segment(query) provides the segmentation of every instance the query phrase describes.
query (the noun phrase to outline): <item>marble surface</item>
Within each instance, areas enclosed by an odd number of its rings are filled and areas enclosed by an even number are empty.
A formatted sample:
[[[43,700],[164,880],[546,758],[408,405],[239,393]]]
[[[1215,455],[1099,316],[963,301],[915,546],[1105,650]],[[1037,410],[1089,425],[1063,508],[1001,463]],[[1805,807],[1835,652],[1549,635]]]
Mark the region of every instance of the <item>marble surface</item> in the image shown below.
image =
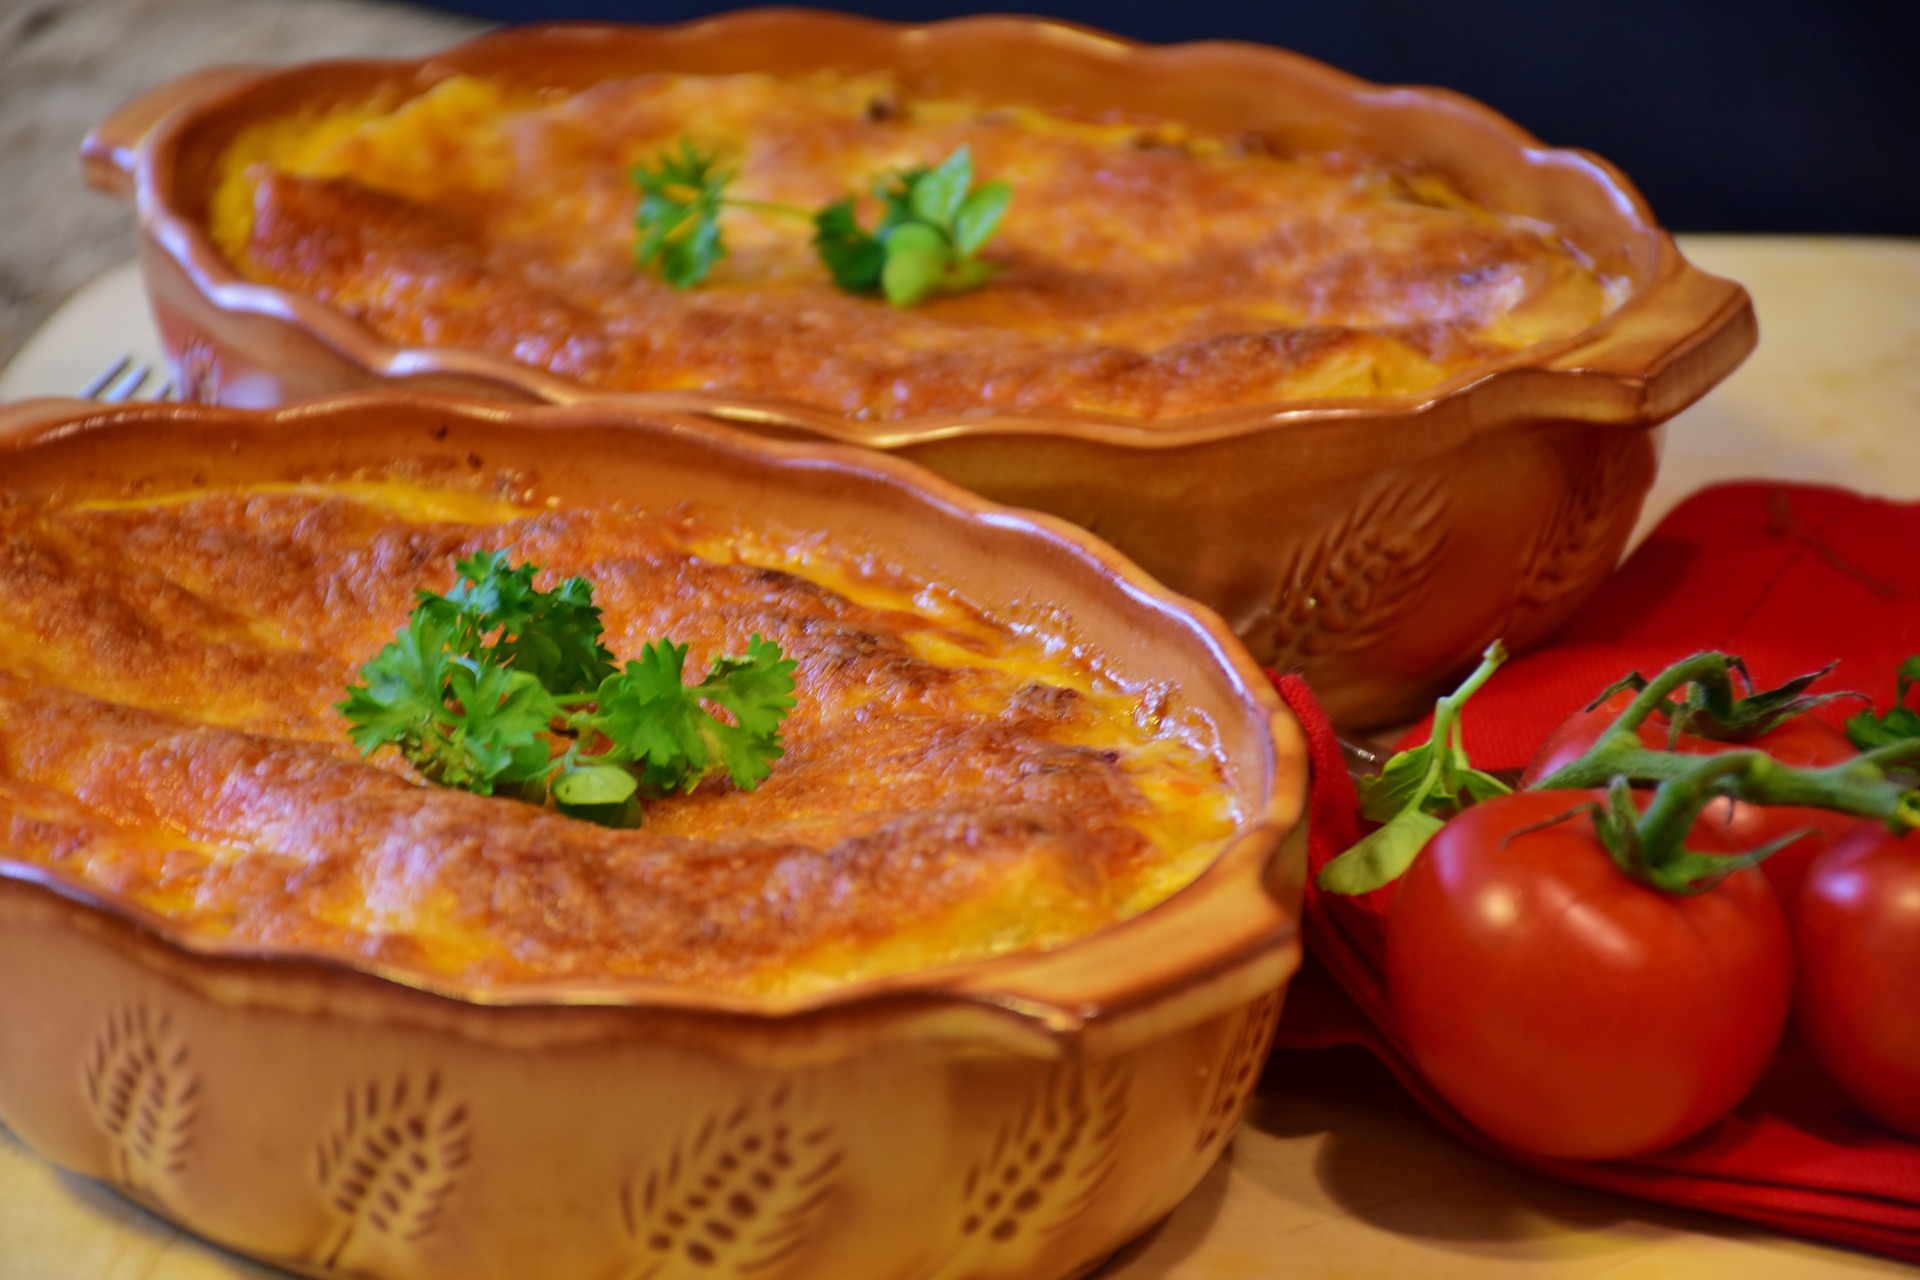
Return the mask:
[[[211,63],[278,63],[325,56],[364,55],[418,56],[485,28],[485,23],[439,11],[373,0],[0,0],[0,362],[7,360],[65,299],[88,280],[134,254],[132,221],[126,204],[92,192],[80,178],[78,148],[85,133],[121,102],[186,72]]]

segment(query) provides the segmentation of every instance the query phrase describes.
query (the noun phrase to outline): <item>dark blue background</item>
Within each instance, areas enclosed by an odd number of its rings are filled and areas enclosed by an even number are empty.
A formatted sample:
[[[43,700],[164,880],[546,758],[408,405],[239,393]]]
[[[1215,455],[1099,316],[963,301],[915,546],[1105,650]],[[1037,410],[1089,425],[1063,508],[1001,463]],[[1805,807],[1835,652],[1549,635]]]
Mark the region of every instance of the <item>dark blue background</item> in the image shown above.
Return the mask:
[[[1373,81],[1445,85],[1483,100],[1554,145],[1588,147],[1618,164],[1639,185],[1664,223],[1675,230],[1920,234],[1920,0],[1630,0],[1562,5],[1550,0],[1302,0],[1276,3],[1193,0],[1187,3],[1047,0],[1046,13],[1145,40],[1246,39],[1291,47]],[[505,21],[582,18],[654,23],[698,18],[731,6],[685,0],[436,0],[441,7]],[[925,0],[853,0],[830,7],[917,22],[993,10],[994,6]]]

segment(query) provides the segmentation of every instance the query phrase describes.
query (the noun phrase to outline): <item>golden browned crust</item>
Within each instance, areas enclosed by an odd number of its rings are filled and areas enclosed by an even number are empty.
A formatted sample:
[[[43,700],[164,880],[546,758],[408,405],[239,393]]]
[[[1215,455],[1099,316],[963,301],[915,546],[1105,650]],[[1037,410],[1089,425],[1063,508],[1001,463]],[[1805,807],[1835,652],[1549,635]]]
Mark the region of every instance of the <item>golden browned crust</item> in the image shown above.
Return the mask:
[[[1070,408],[1155,419],[1286,399],[1413,392],[1516,347],[1581,331],[1606,311],[1605,285],[1546,229],[1471,205],[1440,180],[1332,155],[1276,156],[1243,140],[1194,136],[1179,127],[907,100],[882,83],[656,76],[609,83],[562,101],[510,102],[484,86],[456,81],[396,115],[376,118],[323,145],[298,132],[236,148],[215,232],[244,274],[321,298],[399,344],[456,347],[505,355],[598,388],[703,387],[786,396],[854,416],[888,418],[946,411]],[[977,173],[1012,181],[1015,201],[987,255],[1001,270],[989,287],[902,310],[836,290],[812,255],[807,222],[742,211],[725,215],[731,251],[701,288],[681,293],[635,269],[632,170],[685,132],[740,169],[734,193],[809,208],[868,187],[873,175],[970,147]]]
[[[1131,700],[1102,688],[1095,674],[952,602],[907,610],[914,586],[869,572],[833,588],[747,557],[768,555],[692,520],[599,509],[523,514],[502,523],[429,522],[363,495],[258,490],[97,509],[55,509],[0,497],[0,852],[56,867],[214,934],[272,945],[319,945],[473,982],[651,977],[734,990],[805,989],[868,974],[1069,939],[1137,909],[1223,830],[1222,801],[1202,786],[1211,761],[1133,725]],[[510,544],[519,557],[597,582],[611,648],[625,656],[659,634],[692,644],[694,664],[764,633],[798,660],[798,700],[773,778],[749,795],[720,780],[649,807],[645,829],[613,832],[521,803],[422,786],[393,752],[359,759],[334,708],[358,665],[390,637],[421,587],[445,589],[459,554]]]

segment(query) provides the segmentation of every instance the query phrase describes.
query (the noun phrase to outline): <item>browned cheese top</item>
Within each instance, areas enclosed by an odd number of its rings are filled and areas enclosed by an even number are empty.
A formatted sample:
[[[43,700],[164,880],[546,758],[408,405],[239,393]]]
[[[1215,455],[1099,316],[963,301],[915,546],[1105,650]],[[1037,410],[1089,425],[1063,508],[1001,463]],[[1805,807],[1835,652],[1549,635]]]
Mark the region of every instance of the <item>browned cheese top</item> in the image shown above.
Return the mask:
[[[998,620],[896,571],[710,525],[696,514],[592,508],[551,510],[384,481],[202,492],[116,503],[52,507],[0,493],[0,857],[42,863],[210,935],[273,949],[306,947],[484,986],[547,978],[584,983],[647,977],[731,992],[804,992],[867,976],[1066,941],[1145,908],[1186,882],[1214,855],[1235,821],[1209,735],[1156,720],[1153,690],[1121,690],[1051,636]],[[619,660],[662,635],[691,645],[690,674],[761,632],[798,661],[795,707],[771,778],[750,794],[712,777],[690,794],[649,803],[643,829],[605,829],[530,804],[427,786],[391,748],[361,759],[336,708],[361,665],[394,636],[421,588],[445,592],[461,556],[501,546],[557,576],[589,577]]]
[[[1443,177],[1334,154],[1277,154],[1259,138],[1203,135],[1176,123],[908,97],[884,77],[646,76],[610,82],[570,96],[513,94],[481,79],[452,78],[416,100],[258,124],[230,147],[210,218],[215,239],[245,276],[318,298],[397,344],[488,351],[600,389],[705,388],[783,397],[861,419],[1008,410],[1074,410],[1150,420],[1297,399],[1413,393],[1507,353],[1584,331],[1620,300],[1623,282],[1602,278],[1548,227],[1473,204]],[[636,168],[686,138],[738,173],[728,195],[811,209],[856,193],[867,226],[875,221],[874,179],[969,148],[977,178],[1012,183],[1012,205],[983,256],[1000,270],[988,286],[905,309],[836,288],[813,252],[808,219],[729,209],[720,222],[730,251],[702,286],[680,292],[635,266]]]

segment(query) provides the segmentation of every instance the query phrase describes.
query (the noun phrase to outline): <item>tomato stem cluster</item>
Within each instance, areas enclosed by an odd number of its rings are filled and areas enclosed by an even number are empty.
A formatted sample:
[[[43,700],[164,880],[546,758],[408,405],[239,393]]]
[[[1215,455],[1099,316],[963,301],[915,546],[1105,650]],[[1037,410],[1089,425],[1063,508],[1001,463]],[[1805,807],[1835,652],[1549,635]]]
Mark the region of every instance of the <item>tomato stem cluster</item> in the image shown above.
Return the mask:
[[[1555,822],[1590,813],[1598,838],[1622,873],[1668,893],[1697,893],[1742,867],[1757,863],[1809,833],[1803,830],[1734,856],[1693,852],[1684,846],[1703,809],[1721,799],[1751,805],[1821,809],[1873,819],[1896,835],[1920,827],[1920,792],[1888,771],[1920,761],[1920,737],[1899,738],[1833,766],[1796,767],[1754,746],[1709,754],[1650,747],[1641,730],[1657,714],[1671,724],[1668,746],[1678,748],[1684,734],[1737,744],[1758,741],[1819,703],[1848,694],[1809,696],[1805,691],[1831,668],[1800,676],[1776,688],[1755,690],[1740,657],[1712,651],[1691,655],[1647,680],[1635,672],[1601,694],[1589,711],[1630,689],[1635,695],[1582,755],[1531,783],[1530,790],[1603,790],[1608,799],[1574,805]],[[1437,701],[1429,742],[1391,757],[1380,777],[1362,782],[1362,815],[1383,824],[1322,868],[1316,882],[1331,893],[1355,894],[1381,888],[1402,876],[1446,820],[1509,789],[1472,766],[1460,742],[1460,708],[1506,658],[1504,647],[1496,641],[1481,666],[1453,693]],[[1632,802],[1634,785],[1658,787],[1643,811]]]
[[[1593,807],[1596,836],[1610,860],[1629,878],[1669,894],[1691,894],[1705,891],[1737,869],[1755,865],[1800,837],[1799,831],[1738,855],[1703,854],[1689,849],[1684,844],[1704,808],[1720,794],[1716,782],[1738,770],[1739,764],[1725,755],[1700,758],[1694,768],[1661,784],[1642,814],[1634,802],[1632,782],[1621,776],[1609,781],[1605,804]]]
[[[1675,791],[1665,803],[1678,807],[1689,793],[1704,790],[1692,812],[1718,794],[1755,804],[1820,807],[1880,820],[1895,834],[1920,827],[1920,792],[1888,777],[1887,766],[1920,759],[1920,739],[1908,739],[1883,746],[1844,763],[1822,768],[1801,768],[1788,765],[1759,750],[1735,750],[1707,758],[1646,748],[1637,731],[1650,715],[1669,707],[1671,695],[1685,684],[1707,691],[1703,701],[1722,723],[1751,723],[1755,717],[1745,714],[1744,703],[1771,699],[1778,705],[1780,690],[1767,691],[1744,700],[1732,695],[1732,674],[1742,670],[1736,657],[1710,651],[1680,661],[1650,681],[1584,755],[1538,780],[1537,789],[1576,789],[1610,785],[1616,780],[1662,784],[1653,804],[1659,807],[1671,784],[1684,784],[1686,791]],[[1796,692],[1820,672],[1783,686]],[[1809,700],[1795,698],[1795,705],[1803,707]]]

